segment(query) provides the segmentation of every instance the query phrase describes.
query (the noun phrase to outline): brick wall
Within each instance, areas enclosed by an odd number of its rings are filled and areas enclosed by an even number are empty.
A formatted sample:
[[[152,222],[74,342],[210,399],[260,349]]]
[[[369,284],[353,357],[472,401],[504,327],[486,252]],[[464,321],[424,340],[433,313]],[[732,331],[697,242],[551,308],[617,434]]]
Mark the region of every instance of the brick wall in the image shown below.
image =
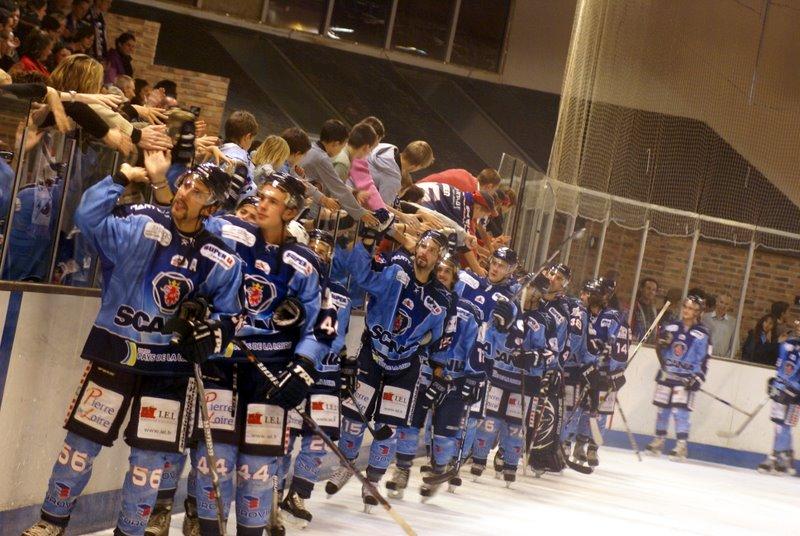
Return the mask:
[[[800,258],[783,253],[756,248],[745,300],[740,337],[741,343],[760,317],[769,312],[771,304],[776,301],[785,301],[793,304],[795,295],[800,293]],[[749,246],[708,239],[701,237],[698,243],[689,287],[699,287],[712,294],[728,291],[732,296],[736,307],[740,298]],[[682,289],[691,249],[692,237],[664,236],[652,231],[648,235],[641,277],[654,277],[659,283],[659,295],[663,298],[669,288]],[[617,292],[622,304],[631,304],[636,266],[642,235],[642,230],[629,230],[612,223],[608,226],[599,273],[602,277],[611,268],[619,272]],[[573,244],[569,263],[573,271],[573,293],[587,279],[593,275],[602,227],[600,223],[586,221],[586,238]],[[551,252],[563,238],[567,221],[567,217],[555,217],[550,243]],[[793,305],[789,317],[800,318],[800,309]]]
[[[227,78],[154,64],[160,26],[160,23],[114,14],[107,14],[107,18],[109,38],[112,43],[120,33],[127,31],[134,33],[137,39],[137,46],[133,61],[135,77],[147,79],[151,84],[167,78],[175,81],[178,86],[179,103],[182,107],[199,106],[201,110],[201,118],[207,122],[209,133],[218,134],[222,121],[222,116],[227,98],[229,81]],[[196,50],[192,53],[202,53]]]

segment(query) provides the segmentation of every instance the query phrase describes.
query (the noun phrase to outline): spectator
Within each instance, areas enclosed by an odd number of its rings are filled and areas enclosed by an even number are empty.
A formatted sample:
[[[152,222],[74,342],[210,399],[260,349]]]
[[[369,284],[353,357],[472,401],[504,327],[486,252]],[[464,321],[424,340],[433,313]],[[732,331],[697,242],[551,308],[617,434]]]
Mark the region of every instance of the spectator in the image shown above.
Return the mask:
[[[710,311],[703,315],[703,323],[708,329],[712,346],[713,355],[725,357],[730,357],[730,353],[733,345],[733,340],[736,320],[729,314],[733,305],[732,296],[727,292],[723,291],[717,295],[713,311]]]
[[[53,46],[50,56],[47,61],[46,65],[49,71],[51,72],[66,58],[71,55],[71,52],[64,42],[58,40]]]
[[[110,8],[112,0],[94,0],[93,6],[89,10],[83,20],[90,25],[94,31],[95,38],[93,47],[89,54],[102,63],[105,61],[108,51],[107,25],[104,16]]]
[[[665,300],[670,302],[670,306],[664,314],[661,321],[663,325],[680,322],[681,318],[681,313],[683,305],[682,294],[682,290],[678,288],[669,288],[666,293]],[[695,295],[702,296],[702,294],[694,293],[690,291],[687,295]]]
[[[655,306],[655,300],[658,290],[658,283],[654,278],[646,277],[640,281],[636,297],[634,301],[634,311],[632,331],[635,339],[640,340],[653,322],[658,312]],[[645,342],[651,343],[655,342],[656,330],[653,330]]]
[[[775,325],[775,321],[772,315],[768,314],[760,318],[753,329],[749,330],[747,337],[742,347],[742,359],[749,362],[757,363],[774,366],[777,358],[778,344],[773,338],[773,332]]]
[[[367,124],[372,127],[375,132],[377,136],[377,140],[375,146],[380,143],[381,143],[385,136],[386,135],[385,128],[382,121],[378,118],[374,116],[368,116],[360,121],[360,123]]]
[[[65,17],[66,15],[70,13],[73,2],[72,0],[49,0],[48,5],[47,12],[50,14],[59,14]]]
[[[104,82],[107,84],[114,83],[117,77],[121,75],[126,75],[133,78],[132,56],[136,47],[136,38],[131,32],[124,32],[118,36],[115,42],[115,47],[108,51],[105,62],[105,73]]]
[[[475,177],[465,169],[450,169],[424,177],[417,183],[435,182],[447,184],[465,192],[471,192],[482,191],[493,193],[498,189],[501,182],[501,178],[496,170],[491,168],[485,168]]]
[[[321,128],[319,141],[313,145],[300,162],[308,180],[317,182],[319,189],[313,187],[308,191],[313,200],[330,210],[336,210],[341,206],[356,221],[360,220],[369,225],[377,225],[378,221],[372,214],[359,205],[352,192],[340,179],[335,170],[331,159],[339,153],[345,146],[349,133],[345,125],[337,120],[332,119],[325,122]]]
[[[55,44],[63,40],[65,33],[65,16],[59,13],[47,14],[42,21],[40,29],[52,37]]]
[[[497,238],[503,236],[504,227],[506,222],[505,219],[509,212],[516,206],[517,198],[513,189],[509,188],[500,188],[495,190],[496,202],[497,216],[490,218],[485,230],[493,237]]]
[[[255,137],[258,134],[259,126],[255,117],[249,112],[242,110],[238,110],[231,113],[225,122],[224,127],[225,142],[220,148],[221,153],[229,159],[239,161],[247,167],[247,178],[252,181],[254,174],[254,165],[250,158],[249,151]]]
[[[86,25],[83,21],[89,11],[91,3],[90,0],[73,0],[70,14],[67,15],[65,21],[65,37],[73,39],[80,26]]]
[[[267,177],[275,171],[280,169],[290,156],[290,148],[286,140],[279,136],[274,135],[270,135],[263,141],[255,151],[251,153],[251,157],[254,167],[254,179],[257,185],[261,185]]]
[[[782,301],[772,303],[770,313],[774,321],[772,335],[773,341],[782,342],[785,340],[787,332],[791,330],[789,326],[788,315],[790,307],[789,303]]]
[[[352,128],[349,135],[347,145],[334,162],[338,175],[343,178],[357,190],[356,197],[362,205],[371,210],[386,208],[370,174],[366,159],[373,147],[377,145],[379,138],[373,127],[366,123],[359,123]]]
[[[151,107],[169,109],[178,106],[177,85],[173,80],[165,79],[156,83],[146,101],[147,105]]]
[[[135,86],[134,79],[126,75],[121,75],[117,77],[114,85],[121,90],[126,99],[133,102],[135,95]]]
[[[304,171],[298,166],[305,155],[311,148],[311,142],[306,132],[297,127],[291,127],[282,131],[281,136],[287,143],[289,147],[290,153],[284,166],[280,171],[294,174],[302,178],[304,177]]]
[[[131,100],[132,104],[141,105],[145,105],[151,92],[152,92],[152,88],[147,80],[139,78],[134,79],[134,96]]]
[[[20,45],[19,39],[13,34],[14,18],[12,13],[6,10],[0,9],[0,69],[7,71],[19,60],[17,50]]]
[[[21,54],[20,61],[14,66],[14,70],[39,72],[46,76],[50,76],[50,73],[44,64],[52,52],[53,44],[53,39],[48,35],[37,28],[30,32],[26,38],[20,50]]]
[[[67,43],[68,47],[73,54],[87,54],[93,49],[95,38],[95,34],[93,28],[85,24],[80,24],[70,39]]]
[[[19,24],[15,32],[23,42],[33,29],[38,29],[42,21],[46,14],[47,6],[46,0],[26,0],[24,12],[20,14]]]
[[[407,145],[401,153],[395,145],[384,143],[378,144],[367,159],[371,175],[384,203],[388,206],[394,205],[395,199],[411,186],[410,174],[430,166],[434,160],[433,151],[426,141],[413,141]]]

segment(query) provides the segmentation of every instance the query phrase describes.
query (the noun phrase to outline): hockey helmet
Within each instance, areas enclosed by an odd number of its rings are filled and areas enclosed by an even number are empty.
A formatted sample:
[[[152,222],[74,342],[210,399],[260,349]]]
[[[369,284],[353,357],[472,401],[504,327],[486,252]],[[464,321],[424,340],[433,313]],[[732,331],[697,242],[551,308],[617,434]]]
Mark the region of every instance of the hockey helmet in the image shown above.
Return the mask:
[[[209,189],[210,193],[209,200],[204,204],[207,206],[219,204],[223,203],[226,199],[228,190],[232,177],[216,165],[209,163],[205,163],[199,165],[184,173],[177,179],[176,184],[179,189],[186,181],[192,181],[196,180],[202,183]]]
[[[516,252],[512,249],[503,245],[502,247],[498,248],[492,253],[492,257],[505,261],[511,268],[516,265],[518,261],[518,257]]]
[[[287,194],[287,198],[285,202],[287,208],[295,208],[299,209],[303,207],[305,200],[305,194],[306,190],[304,184],[298,179],[290,174],[279,172],[272,172],[266,179],[262,186],[268,185],[281,190]]]
[[[304,245],[308,245],[309,241],[309,235],[304,226],[299,222],[295,220],[290,220],[286,226],[286,230],[290,236],[291,236],[299,243]]]
[[[329,262],[334,248],[334,239],[332,234],[326,231],[319,229],[314,229],[309,233],[308,244],[311,249],[325,262]]]
[[[448,245],[448,237],[443,233],[437,230],[427,230],[422,234],[417,243],[418,246],[424,242],[431,240],[439,246],[440,252],[440,257],[447,251]]]

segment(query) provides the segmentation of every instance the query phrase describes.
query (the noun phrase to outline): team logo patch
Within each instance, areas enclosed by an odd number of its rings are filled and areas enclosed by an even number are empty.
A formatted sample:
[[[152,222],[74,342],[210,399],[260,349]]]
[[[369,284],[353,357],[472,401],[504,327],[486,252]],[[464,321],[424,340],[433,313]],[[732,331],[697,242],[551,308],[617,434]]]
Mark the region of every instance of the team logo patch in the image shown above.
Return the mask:
[[[403,310],[399,310],[397,314],[394,319],[392,329],[393,333],[398,335],[403,333],[409,328],[411,323],[411,319],[409,315]]]
[[[71,487],[63,483],[59,482],[55,482],[55,486],[57,491],[58,499],[67,499],[70,497]]]
[[[678,342],[672,345],[672,351],[674,355],[678,358],[680,358],[686,354],[687,348],[686,344],[682,342]]]
[[[207,499],[212,500],[216,500],[216,494],[214,490],[213,486],[204,486],[202,489],[205,494]]]
[[[257,314],[262,312],[268,308],[272,302],[276,293],[275,285],[260,275],[247,274],[244,278],[244,282],[242,287],[244,296],[244,302],[247,310]]]
[[[475,301],[480,304],[482,305],[485,304],[485,297],[481,295],[479,295],[475,297]]]
[[[153,288],[153,299],[161,312],[167,314],[174,314],[182,300],[192,292],[193,288],[193,284],[191,280],[181,274],[174,272],[162,272],[157,275],[152,284]]]
[[[137,512],[139,516],[144,517],[149,517],[153,508],[150,505],[146,504],[138,504],[137,507]]]
[[[254,496],[245,495],[243,498],[245,502],[247,508],[251,510],[255,510],[259,508],[260,502],[259,498]]]

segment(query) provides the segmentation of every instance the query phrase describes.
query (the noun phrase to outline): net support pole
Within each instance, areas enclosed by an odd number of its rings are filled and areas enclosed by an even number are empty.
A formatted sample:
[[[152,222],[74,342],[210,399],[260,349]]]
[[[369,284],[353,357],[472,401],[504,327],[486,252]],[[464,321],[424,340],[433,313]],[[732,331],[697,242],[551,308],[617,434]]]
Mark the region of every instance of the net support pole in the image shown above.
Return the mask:
[[[553,201],[550,212],[547,213],[547,215],[537,248],[538,257],[535,264],[537,266],[542,264],[547,258],[550,240],[557,204],[554,190],[547,180],[545,183],[545,189],[549,190],[553,197]],[[546,205],[543,203],[543,211]]]
[[[754,239],[751,240],[745,267],[743,281],[739,301],[736,321],[735,325],[733,343],[731,346],[728,357],[733,358],[734,353],[739,344],[742,318],[748,286],[756,244]]]
[[[642,240],[640,246],[632,290],[631,299],[631,305],[628,317],[628,325],[633,326],[633,318],[636,307],[635,304],[636,295],[639,284],[643,262],[650,225],[649,215],[645,222]]]
[[[699,220],[696,224],[696,228],[694,233],[687,266],[682,295],[683,297],[687,296],[695,257],[700,235],[700,227]]]
[[[593,278],[599,277],[600,270],[606,235],[610,220],[611,205],[609,202],[601,231],[598,245],[598,249],[593,272]]]
[[[386,28],[386,35],[384,43],[384,50],[390,50],[392,45],[392,39],[396,18],[397,9],[399,0],[392,0],[391,6],[389,12],[388,22]]]

